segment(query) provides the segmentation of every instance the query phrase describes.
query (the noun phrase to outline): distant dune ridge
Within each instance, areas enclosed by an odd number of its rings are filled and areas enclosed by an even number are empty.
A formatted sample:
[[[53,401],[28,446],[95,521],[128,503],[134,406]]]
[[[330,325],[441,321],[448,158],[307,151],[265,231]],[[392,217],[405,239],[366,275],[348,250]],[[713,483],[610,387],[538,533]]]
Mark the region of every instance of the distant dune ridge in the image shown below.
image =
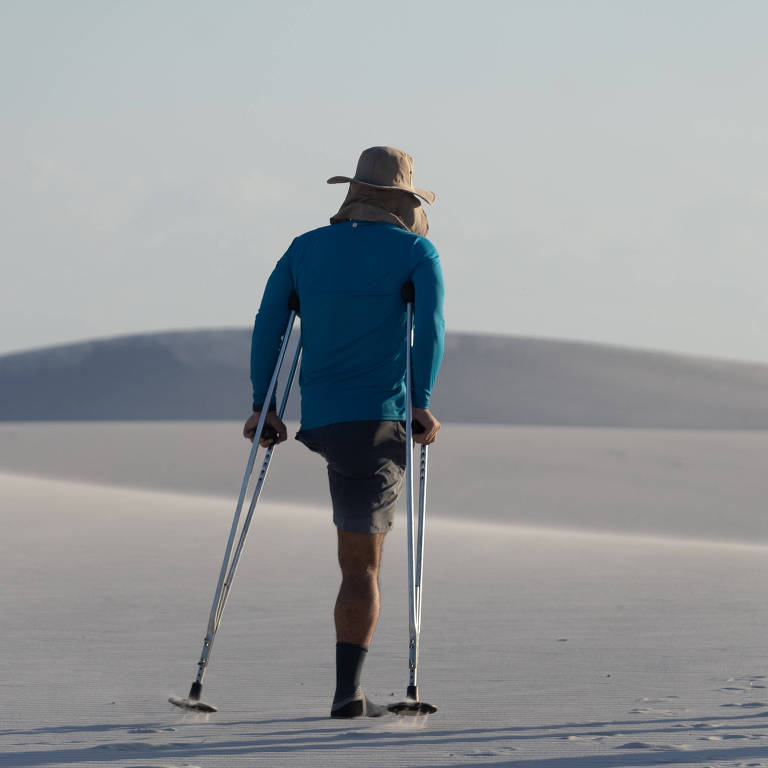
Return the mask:
[[[435,389],[433,408],[444,421],[514,425],[699,429],[768,429],[768,365],[733,362],[585,343],[503,336],[448,333],[444,363]],[[67,345],[0,356],[0,420],[185,420],[240,419],[249,411],[250,391],[248,367],[250,335],[249,329],[214,329],[142,334]],[[298,416],[298,398],[293,397],[287,416]]]

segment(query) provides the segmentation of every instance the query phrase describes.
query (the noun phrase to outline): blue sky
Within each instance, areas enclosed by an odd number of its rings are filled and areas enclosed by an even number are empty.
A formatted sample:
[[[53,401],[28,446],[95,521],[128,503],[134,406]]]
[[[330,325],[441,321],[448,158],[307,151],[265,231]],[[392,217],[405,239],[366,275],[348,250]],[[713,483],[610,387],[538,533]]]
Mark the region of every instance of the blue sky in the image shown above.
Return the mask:
[[[408,150],[416,158],[416,183],[438,193],[429,211],[431,234],[445,264],[448,329],[576,339],[767,362],[768,112],[763,95],[768,77],[768,3],[742,0],[454,2],[236,2],[4,0],[0,5],[0,268],[0,352],[155,329],[250,325],[269,271],[295,235],[325,223],[338,207],[344,188],[324,184],[330,175],[351,173],[364,147],[387,143]]]

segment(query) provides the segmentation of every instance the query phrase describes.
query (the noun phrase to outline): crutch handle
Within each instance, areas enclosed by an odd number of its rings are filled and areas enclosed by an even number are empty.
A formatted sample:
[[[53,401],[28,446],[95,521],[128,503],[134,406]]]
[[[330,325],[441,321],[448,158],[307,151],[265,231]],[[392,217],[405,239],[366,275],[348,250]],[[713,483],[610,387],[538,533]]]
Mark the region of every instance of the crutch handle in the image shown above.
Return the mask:
[[[420,434],[426,431],[425,427],[419,422],[413,419],[411,425],[413,434]]]

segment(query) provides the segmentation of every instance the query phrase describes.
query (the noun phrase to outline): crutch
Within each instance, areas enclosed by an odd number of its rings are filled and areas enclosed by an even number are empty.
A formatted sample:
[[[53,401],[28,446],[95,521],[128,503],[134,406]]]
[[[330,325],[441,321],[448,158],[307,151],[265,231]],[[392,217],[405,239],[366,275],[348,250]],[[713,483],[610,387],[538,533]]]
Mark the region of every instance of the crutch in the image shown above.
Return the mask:
[[[406,304],[406,480],[409,599],[409,683],[407,687],[406,700],[389,706],[389,710],[397,714],[406,715],[432,714],[438,710],[434,705],[419,701],[417,683],[422,601],[422,583],[428,452],[427,445],[421,445],[420,458],[418,515],[414,516],[413,471],[413,431],[423,431],[423,425],[412,423],[412,367],[411,358],[413,335],[413,313],[415,290],[412,282],[406,282],[402,288],[402,296]]]
[[[217,584],[198,667],[198,671],[187,698],[172,696],[169,701],[180,708],[202,712],[215,712],[218,708],[200,700],[203,679],[209,660],[215,638],[228,597],[253,516],[266,476],[274,449],[274,442],[267,449],[237,544],[233,551],[233,547],[244,502],[252,474],[259,445],[259,437],[263,435],[264,427],[269,405],[276,391],[278,376],[284,360],[295,319],[299,313],[298,295],[293,291],[289,302],[290,312],[274,371],[264,401],[247,464],[243,481]],[[299,337],[286,381],[282,398],[277,411],[278,416],[282,420],[300,358],[302,345]]]

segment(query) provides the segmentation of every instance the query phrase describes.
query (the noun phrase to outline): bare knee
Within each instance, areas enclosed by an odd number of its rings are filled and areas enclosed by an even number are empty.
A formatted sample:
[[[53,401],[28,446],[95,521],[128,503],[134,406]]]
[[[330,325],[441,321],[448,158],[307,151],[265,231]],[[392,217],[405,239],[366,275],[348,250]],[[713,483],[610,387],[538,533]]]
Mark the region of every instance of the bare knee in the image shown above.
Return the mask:
[[[338,531],[338,558],[341,571],[345,580],[358,580],[365,581],[377,578],[381,562],[382,547],[385,534],[367,534]]]

